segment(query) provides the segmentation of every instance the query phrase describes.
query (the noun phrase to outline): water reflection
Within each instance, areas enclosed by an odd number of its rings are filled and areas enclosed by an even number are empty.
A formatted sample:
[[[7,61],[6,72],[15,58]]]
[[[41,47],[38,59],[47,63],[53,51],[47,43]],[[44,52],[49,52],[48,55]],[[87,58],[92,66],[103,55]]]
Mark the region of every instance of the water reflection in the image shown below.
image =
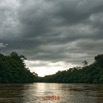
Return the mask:
[[[48,83],[34,83],[32,84],[0,84],[0,103],[102,103],[103,99],[103,86],[102,84],[97,85],[83,84],[60,84],[52,83],[54,84]],[[54,97],[60,97],[60,99],[56,100],[50,98],[47,100],[42,99],[49,96],[50,97],[56,96]]]

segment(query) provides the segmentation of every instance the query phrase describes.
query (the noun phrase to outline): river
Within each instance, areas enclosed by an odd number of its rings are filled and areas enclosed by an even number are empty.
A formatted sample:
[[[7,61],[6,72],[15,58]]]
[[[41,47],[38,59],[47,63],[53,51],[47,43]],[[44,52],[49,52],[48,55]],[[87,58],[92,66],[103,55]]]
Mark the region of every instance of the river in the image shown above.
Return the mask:
[[[0,103],[103,103],[103,85],[101,84],[65,84],[59,83],[61,84],[55,83],[35,83],[31,84],[0,84]]]

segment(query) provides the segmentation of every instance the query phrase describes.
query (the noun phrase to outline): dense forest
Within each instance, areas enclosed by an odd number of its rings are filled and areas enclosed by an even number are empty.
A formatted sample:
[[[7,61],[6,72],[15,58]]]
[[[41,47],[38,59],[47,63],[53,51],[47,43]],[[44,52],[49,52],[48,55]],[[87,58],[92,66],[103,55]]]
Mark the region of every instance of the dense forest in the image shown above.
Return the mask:
[[[88,65],[87,61],[82,62],[85,64],[84,67],[77,67],[71,68],[67,70],[63,71],[59,71],[55,74],[51,75],[48,75],[44,77],[39,77],[38,80],[39,82],[43,82],[58,83],[103,83],[103,54],[95,56],[95,62],[89,65]]]
[[[35,82],[37,78],[34,74],[33,76],[33,73],[30,72],[28,68],[25,67],[25,65],[24,61],[26,58],[22,55],[19,56],[16,52],[12,52],[10,55],[6,55],[0,54],[0,83],[28,83]]]
[[[29,69],[27,68],[26,67],[24,61],[26,59],[25,56],[21,55],[19,55],[15,52],[13,52],[9,55],[6,55],[0,54],[0,83],[26,83],[39,82],[56,83],[103,83],[103,54],[100,54],[94,57],[95,61],[91,64],[89,66],[87,61],[82,62],[84,63],[84,66],[82,67],[78,67],[70,68],[67,70],[62,71],[58,71],[58,72],[52,75],[48,75],[44,77],[38,77],[36,73],[31,73]]]

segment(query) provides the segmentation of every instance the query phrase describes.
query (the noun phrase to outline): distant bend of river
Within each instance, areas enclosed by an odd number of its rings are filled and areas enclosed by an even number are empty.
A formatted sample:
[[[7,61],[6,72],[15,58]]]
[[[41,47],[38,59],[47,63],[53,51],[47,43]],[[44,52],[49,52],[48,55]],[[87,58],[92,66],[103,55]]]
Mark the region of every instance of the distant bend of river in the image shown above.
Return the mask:
[[[0,103],[103,103],[103,84],[66,84],[48,83],[34,83],[32,84],[0,84]]]

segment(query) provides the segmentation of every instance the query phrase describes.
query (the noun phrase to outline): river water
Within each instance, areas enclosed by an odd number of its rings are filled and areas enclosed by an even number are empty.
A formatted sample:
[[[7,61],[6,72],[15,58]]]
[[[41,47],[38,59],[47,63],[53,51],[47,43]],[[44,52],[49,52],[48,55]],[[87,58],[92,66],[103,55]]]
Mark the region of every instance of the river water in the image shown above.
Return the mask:
[[[103,103],[103,85],[101,84],[68,84],[46,83],[35,83],[31,84],[0,84],[0,103]]]

